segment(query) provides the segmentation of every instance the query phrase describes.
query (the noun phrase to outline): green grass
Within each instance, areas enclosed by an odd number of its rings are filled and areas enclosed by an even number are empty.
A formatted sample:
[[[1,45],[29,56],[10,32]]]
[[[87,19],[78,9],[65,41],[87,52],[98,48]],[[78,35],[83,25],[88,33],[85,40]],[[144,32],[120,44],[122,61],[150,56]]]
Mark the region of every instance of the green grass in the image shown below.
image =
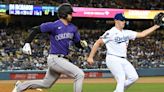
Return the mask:
[[[129,88],[126,92],[164,92],[164,83],[137,83],[135,84]],[[90,84],[84,84],[83,88],[83,92],[113,92],[113,90],[115,89],[115,85],[117,84],[111,83],[101,83],[97,84],[99,83],[95,84],[97,83],[93,84],[94,83]],[[48,89],[48,92],[73,92],[73,84],[58,84],[60,83],[57,84],[50,89]]]

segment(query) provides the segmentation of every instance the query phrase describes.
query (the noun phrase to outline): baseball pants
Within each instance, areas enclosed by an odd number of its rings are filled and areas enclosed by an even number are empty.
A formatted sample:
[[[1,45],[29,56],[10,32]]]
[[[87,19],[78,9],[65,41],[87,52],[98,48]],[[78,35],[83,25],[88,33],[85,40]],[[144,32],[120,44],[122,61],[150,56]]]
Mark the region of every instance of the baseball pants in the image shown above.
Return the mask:
[[[17,88],[18,92],[21,92],[27,89],[44,88],[50,88],[59,78],[61,74],[65,74],[73,78],[74,78],[74,92],[82,92],[82,86],[84,78],[84,72],[79,68],[73,64],[69,62],[70,61],[62,57],[58,57],[57,55],[50,54],[48,57],[47,64],[48,62],[48,69],[45,76],[43,80],[34,80],[26,81],[20,84],[19,83]]]
[[[123,58],[116,56],[111,55],[107,55],[106,60],[106,62],[107,66],[113,75],[117,82],[117,84],[116,88],[114,92],[124,92],[125,88],[126,89],[131,85],[138,79],[138,75],[135,69],[131,63],[125,58]]]

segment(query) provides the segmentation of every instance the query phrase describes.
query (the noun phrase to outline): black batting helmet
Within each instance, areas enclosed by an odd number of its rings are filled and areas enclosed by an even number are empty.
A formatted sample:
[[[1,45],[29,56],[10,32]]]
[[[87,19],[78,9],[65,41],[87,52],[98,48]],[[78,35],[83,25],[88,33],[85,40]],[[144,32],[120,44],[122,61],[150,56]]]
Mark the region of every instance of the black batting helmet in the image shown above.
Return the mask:
[[[71,5],[67,3],[64,3],[60,5],[58,9],[58,13],[57,11],[58,15],[58,17],[61,18],[66,18],[68,14],[72,14],[73,11],[74,13],[72,6]]]

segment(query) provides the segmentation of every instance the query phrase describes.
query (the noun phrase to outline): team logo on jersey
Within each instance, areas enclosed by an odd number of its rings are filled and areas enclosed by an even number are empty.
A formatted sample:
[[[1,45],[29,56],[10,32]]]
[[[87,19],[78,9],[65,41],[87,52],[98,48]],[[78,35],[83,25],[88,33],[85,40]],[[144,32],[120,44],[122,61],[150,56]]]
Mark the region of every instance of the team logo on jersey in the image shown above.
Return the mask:
[[[58,29],[61,29],[63,27],[59,26]]]
[[[129,37],[128,36],[125,36],[121,37],[115,37],[115,39],[114,39],[116,43],[120,44],[121,43],[129,41]]]
[[[71,33],[63,33],[61,34],[55,35],[55,39],[57,40],[68,39],[73,39],[73,35],[75,34]]]

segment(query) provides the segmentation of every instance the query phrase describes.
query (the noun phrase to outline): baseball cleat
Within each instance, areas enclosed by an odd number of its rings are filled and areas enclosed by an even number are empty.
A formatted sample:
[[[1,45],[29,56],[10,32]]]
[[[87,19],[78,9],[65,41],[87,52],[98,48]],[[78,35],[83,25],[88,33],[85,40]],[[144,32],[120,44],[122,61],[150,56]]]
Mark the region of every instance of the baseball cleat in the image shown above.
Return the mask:
[[[38,91],[44,91],[40,88],[35,89]]]
[[[20,82],[22,81],[17,81],[15,84],[15,86],[13,90],[11,91],[14,92],[18,92],[17,89],[18,84],[22,83]]]

